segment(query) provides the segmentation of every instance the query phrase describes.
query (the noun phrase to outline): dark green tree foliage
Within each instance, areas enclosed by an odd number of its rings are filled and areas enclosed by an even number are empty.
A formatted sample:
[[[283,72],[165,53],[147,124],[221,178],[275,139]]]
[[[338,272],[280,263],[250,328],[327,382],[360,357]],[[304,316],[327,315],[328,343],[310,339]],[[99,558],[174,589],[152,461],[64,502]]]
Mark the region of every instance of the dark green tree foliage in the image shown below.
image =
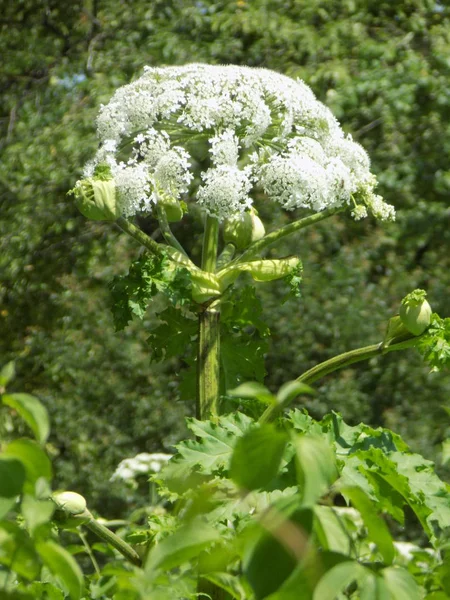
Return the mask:
[[[100,104],[107,101],[115,89],[139,74],[143,65],[178,64],[189,62],[233,63],[267,67],[305,80],[369,153],[380,182],[379,192],[398,209],[397,223],[382,229],[370,221],[354,223],[341,218],[286,242],[286,254],[299,253],[305,266],[301,298],[282,304],[289,287],[263,291],[265,316],[273,334],[266,358],[267,384],[273,389],[329,355],[382,339],[380,326],[397,308],[395,302],[414,287],[427,288],[433,309],[448,316],[449,263],[448,196],[450,187],[449,130],[450,13],[445,1],[403,0],[397,2],[305,0],[249,2],[140,1],[86,0],[63,5],[55,0],[21,0],[2,4],[0,52],[4,59],[0,74],[0,118],[2,159],[0,165],[0,353],[4,359],[17,358],[17,389],[36,392],[48,407],[54,424],[51,441],[61,484],[90,493],[93,482],[100,493],[119,458],[140,450],[159,450],[179,437],[181,414],[192,410],[192,404],[177,405],[179,364],[174,360],[166,370],[148,364],[146,337],[134,325],[114,335],[105,289],[113,277],[126,275],[137,248],[107,224],[86,222],[65,195],[79,175],[78,170],[95,149],[94,120]],[[368,366],[351,368],[319,385],[319,395],[307,404],[317,417],[330,408],[340,409],[348,421],[357,422],[363,418],[392,427],[406,435],[414,449],[433,456],[432,445],[443,437],[446,422],[440,406],[447,402],[450,380],[445,375],[430,375],[412,351],[401,357],[376,359]],[[189,247],[198,226],[195,215],[179,224],[176,234]],[[267,225],[289,221],[291,216],[262,209],[261,216]],[[143,317],[148,330],[158,331],[154,314],[167,308],[158,304]],[[141,226],[158,236],[151,218]]]

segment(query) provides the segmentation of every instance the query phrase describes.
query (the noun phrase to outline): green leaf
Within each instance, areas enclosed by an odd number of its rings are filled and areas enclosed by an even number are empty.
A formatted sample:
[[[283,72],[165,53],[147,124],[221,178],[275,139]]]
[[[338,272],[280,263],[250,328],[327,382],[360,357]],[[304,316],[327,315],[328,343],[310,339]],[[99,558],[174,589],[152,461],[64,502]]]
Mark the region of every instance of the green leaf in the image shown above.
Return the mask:
[[[25,469],[21,461],[14,458],[10,458],[2,455],[0,457],[0,519],[2,519],[11,509],[15,504],[17,496],[21,493],[26,477]]]
[[[255,423],[248,417],[240,412],[218,418],[218,423],[211,421],[199,421],[195,419],[186,419],[189,428],[197,438],[196,440],[188,440],[177,445],[176,447],[186,466],[195,467],[202,473],[211,474],[222,468],[228,468],[236,441]]]
[[[295,380],[284,383],[280,388],[277,394],[277,402],[285,406],[287,405],[299,395],[316,395],[317,391],[306,384]]]
[[[220,533],[210,525],[200,518],[196,518],[181,527],[174,533],[164,539],[151,550],[148,556],[145,566],[146,572],[150,574],[158,569],[162,569],[167,570],[182,565],[200,554],[200,552],[215,543],[220,541],[222,537]]]
[[[392,596],[392,600],[421,600],[422,596],[420,588],[411,574],[405,569],[397,567],[390,567],[382,570],[381,574]]]
[[[258,382],[246,382],[231,390],[227,390],[227,394],[233,397],[241,398],[245,398],[256,399],[262,403],[268,405],[272,404],[276,402],[276,398],[271,393],[265,386]]]
[[[174,305],[183,305],[191,302],[191,282],[189,271],[183,267],[175,267],[173,262],[167,256],[159,257],[149,254],[145,254],[131,264],[128,275],[114,277],[110,284],[112,303],[111,307],[115,325],[117,331],[125,328],[134,316],[142,319],[151,299],[159,292],[164,293]]]
[[[182,494],[190,488],[196,487],[209,478],[228,469],[232,454],[237,441],[250,427],[254,425],[254,421],[242,413],[237,412],[229,415],[220,417],[217,422],[211,421],[201,421],[191,418],[187,419],[188,427],[196,437],[196,439],[183,441],[176,446],[178,452],[154,479],[176,494]]]
[[[17,500],[14,496],[14,498],[8,498],[0,497],[0,520],[4,518],[15,505]]]
[[[251,592],[245,579],[242,577],[223,572],[215,572],[206,574],[201,576],[227,592],[234,600],[247,600]]]
[[[253,490],[266,487],[278,473],[287,441],[286,435],[280,432],[272,425],[264,425],[249,431],[237,440],[231,460],[230,467],[230,476],[236,484],[245,490]]]
[[[338,593],[342,591],[353,582],[365,577],[367,571],[357,561],[349,561],[338,564],[329,570],[320,580],[314,591],[313,600],[335,600]]]
[[[2,455],[0,455],[0,497],[5,498],[14,498],[21,493],[26,476],[25,469],[21,461],[15,458]]]
[[[359,596],[360,600],[393,600],[392,596],[384,579],[381,577],[369,572],[366,576],[359,581],[359,586],[360,594]]]
[[[446,465],[450,460],[450,439],[443,440],[442,447],[441,465]]]
[[[74,558],[62,547],[52,541],[41,541],[36,544],[36,548],[44,563],[48,568],[58,579],[63,587],[67,592],[72,600],[78,600],[82,597],[84,584],[83,575],[80,568]]]
[[[339,490],[343,495],[351,501],[354,507],[358,510],[361,515],[368,532],[369,539],[376,544],[378,550],[387,564],[391,564],[395,556],[395,550],[392,538],[385,522],[378,515],[371,500],[360,487],[346,487]]]
[[[186,349],[190,350],[193,345],[193,341],[197,335],[198,325],[197,320],[190,318],[174,307],[170,306],[156,315],[161,323],[151,331],[147,341],[151,348],[151,360],[156,361],[167,360],[174,357],[179,357],[182,352],[186,353]]]
[[[332,449],[326,439],[309,435],[297,436],[292,440],[296,451],[297,477],[302,498],[304,505],[314,505],[318,499],[326,493],[331,485],[335,480],[337,476],[337,470],[335,457]]]
[[[275,592],[289,577],[300,562],[306,558],[309,546],[308,541],[313,525],[313,512],[309,509],[296,509],[297,499],[289,499],[286,510],[278,502],[266,512],[262,525],[264,529],[256,540],[251,542],[244,553],[243,564],[244,572],[252,588],[257,600],[265,597]]]
[[[6,394],[2,396],[2,402],[16,411],[30,427],[38,441],[42,444],[47,440],[50,429],[49,419],[47,410],[37,398],[31,395],[23,393],[16,393],[14,394]]]
[[[33,535],[36,530],[39,526],[48,522],[51,518],[55,509],[55,504],[50,500],[41,500],[37,499],[33,496],[25,494],[22,500],[21,505],[22,513],[30,533]]]
[[[47,480],[50,480],[52,476],[51,462],[40,445],[32,440],[23,438],[14,441],[8,444],[4,450],[3,456],[14,458],[21,461],[25,469],[26,479],[24,488],[27,493],[34,494],[35,486],[38,479],[42,477]]]
[[[418,348],[424,359],[432,367],[432,371],[440,371],[450,365],[450,318],[443,319],[434,312],[431,317],[431,323],[425,334],[420,339]]]
[[[266,339],[256,338],[235,335],[231,336],[227,335],[221,339],[221,375],[224,381],[224,388],[228,389],[236,387],[247,380],[263,381],[266,373],[265,366],[265,355],[268,349],[268,343]]]
[[[348,557],[336,552],[322,551],[318,552],[315,548],[311,546],[308,551],[305,557],[297,566],[276,592],[267,597],[267,600],[308,600],[312,600],[314,591],[318,583],[325,573],[337,564],[343,563],[348,561]]]
[[[4,521],[0,523],[0,563],[27,580],[31,581],[37,578],[41,568],[37,554],[28,534],[25,530],[14,523]]]
[[[352,545],[351,535],[346,526],[344,521],[336,512],[333,508],[316,504],[314,508],[315,519],[314,524],[315,529],[321,546],[328,550],[348,554],[350,553]]]
[[[10,361],[10,362],[3,366],[0,372],[0,387],[1,388],[5,388],[10,381],[14,378],[15,374],[15,365],[14,361]],[[0,389],[0,394],[2,390]]]
[[[64,600],[64,595],[62,591],[50,582],[35,582],[29,586],[28,589],[32,593],[35,600]]]
[[[264,359],[268,348],[267,338],[270,332],[262,317],[262,306],[260,300],[256,297],[254,287],[248,286],[238,291],[234,291],[230,299],[224,302],[221,311],[221,384],[224,392],[237,386],[246,381],[253,381],[262,382],[265,375]]]
[[[254,286],[246,286],[237,290],[235,288],[231,297],[221,303],[221,323],[230,331],[236,328],[241,330],[250,328],[254,328],[261,337],[266,337],[271,334],[267,325],[263,319],[263,309],[260,299],[256,296],[256,292]]]

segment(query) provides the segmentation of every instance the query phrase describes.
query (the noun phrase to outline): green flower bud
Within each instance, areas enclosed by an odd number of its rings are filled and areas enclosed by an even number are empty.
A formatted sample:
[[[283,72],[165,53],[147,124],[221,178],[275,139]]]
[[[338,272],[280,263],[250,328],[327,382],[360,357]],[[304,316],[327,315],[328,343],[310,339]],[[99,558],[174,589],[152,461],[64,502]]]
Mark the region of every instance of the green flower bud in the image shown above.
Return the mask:
[[[173,197],[168,195],[160,195],[159,202],[164,209],[168,222],[177,222],[181,220],[183,216],[183,210],[181,205],[179,201]]]
[[[108,166],[103,165],[99,165],[94,172],[94,176],[78,181],[71,193],[75,196],[75,202],[77,207],[84,216],[93,220],[98,220],[115,221],[121,216],[122,212],[114,180],[112,177]]]
[[[429,327],[431,320],[432,310],[426,298],[426,293],[424,290],[416,289],[404,298],[403,298],[399,313],[402,322],[409,331],[416,336],[420,335]]]
[[[73,528],[88,522],[92,518],[90,513],[87,509],[86,499],[78,493],[67,491],[63,491],[61,492],[54,492],[52,495],[52,499],[57,507],[53,517],[60,527],[65,528]]]
[[[273,281],[288,276],[293,270],[298,268],[300,261],[297,257],[292,256],[279,259],[264,259],[235,264],[220,270],[216,275],[219,280],[222,292],[237,279],[240,273],[248,271],[254,280],[260,282]]]
[[[250,210],[238,216],[231,217],[225,220],[223,226],[223,238],[225,242],[235,245],[238,250],[245,250],[251,243],[264,237],[265,233],[265,228],[255,209],[251,208]]]

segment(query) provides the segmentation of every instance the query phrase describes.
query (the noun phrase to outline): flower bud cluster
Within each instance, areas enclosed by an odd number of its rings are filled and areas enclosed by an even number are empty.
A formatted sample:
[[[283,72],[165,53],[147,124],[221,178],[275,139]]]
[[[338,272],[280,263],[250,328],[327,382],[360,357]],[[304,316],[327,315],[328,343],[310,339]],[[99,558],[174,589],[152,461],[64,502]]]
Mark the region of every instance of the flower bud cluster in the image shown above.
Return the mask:
[[[118,89],[109,103],[101,108],[97,123],[100,146],[96,156],[86,167],[84,177],[90,178],[98,164],[108,165],[114,179],[120,205],[125,216],[148,211],[163,197],[177,201],[187,194],[190,201],[196,201],[211,215],[223,220],[249,210],[255,191],[280,204],[287,210],[306,208],[314,211],[343,206],[362,206],[352,213],[360,219],[367,210],[382,219],[394,218],[394,209],[373,193],[377,181],[370,171],[369,159],[363,148],[345,135],[329,109],[317,100],[309,87],[302,82],[268,70],[236,66],[217,66],[191,64],[185,66],[145,69],[143,76],[132,83]]]

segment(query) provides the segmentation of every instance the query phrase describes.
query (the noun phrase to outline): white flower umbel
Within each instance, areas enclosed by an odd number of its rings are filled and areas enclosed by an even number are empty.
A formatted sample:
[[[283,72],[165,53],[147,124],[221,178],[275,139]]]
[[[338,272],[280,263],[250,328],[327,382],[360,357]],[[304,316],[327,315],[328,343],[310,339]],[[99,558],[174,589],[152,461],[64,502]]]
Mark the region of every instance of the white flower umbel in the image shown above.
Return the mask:
[[[85,177],[90,177],[99,163],[109,165],[125,216],[150,211],[159,198],[185,199],[200,204],[207,213],[221,220],[242,213],[252,205],[255,187],[269,200],[278,202],[287,210],[303,208],[315,211],[348,206],[355,218],[361,218],[367,210],[380,219],[394,219],[394,209],[373,193],[377,181],[370,171],[369,159],[363,148],[345,135],[329,109],[317,100],[307,85],[272,71],[245,67],[190,64],[178,67],[146,68],[139,79],[117,90],[110,102],[101,108],[97,123],[100,146],[95,158],[85,167]]]
[[[154,473],[158,473],[167,462],[172,458],[172,454],[158,453],[141,453],[131,458],[125,459],[119,463],[119,464],[111,478],[111,481],[117,480],[121,480],[125,481],[134,479],[141,474],[148,475]]]

